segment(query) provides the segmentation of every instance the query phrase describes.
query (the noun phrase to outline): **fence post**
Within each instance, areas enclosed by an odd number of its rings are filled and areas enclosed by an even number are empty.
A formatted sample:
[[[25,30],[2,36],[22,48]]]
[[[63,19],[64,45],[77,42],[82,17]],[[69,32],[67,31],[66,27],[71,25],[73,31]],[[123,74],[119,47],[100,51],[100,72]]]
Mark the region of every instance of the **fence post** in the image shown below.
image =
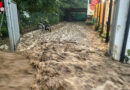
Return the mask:
[[[14,51],[14,40],[12,39],[15,39],[11,37],[13,37],[13,32],[11,22],[10,12],[10,8],[9,4],[10,4],[9,0],[4,0],[5,9],[7,21],[7,25],[9,34],[10,44],[10,48],[13,53]]]
[[[112,6],[113,0],[110,0],[109,11],[108,21],[107,26],[107,30],[106,39],[106,43],[109,42],[109,34],[110,30],[111,18],[112,14],[111,16],[112,10]]]
[[[101,0],[99,0],[100,7],[99,16],[99,20],[98,27],[100,27],[100,23],[101,15]]]
[[[98,25],[99,13],[99,1],[98,3],[97,14],[97,23]]]
[[[16,3],[11,0],[4,0],[5,8],[6,15],[7,21],[8,30],[10,42],[10,48],[13,53],[16,49],[16,47],[19,41],[20,37],[19,28],[18,17],[17,12],[17,8]]]
[[[105,15],[106,10],[105,12],[106,8],[106,1],[104,1],[104,5],[103,16],[102,25],[102,29],[100,33],[100,35],[103,33],[104,27]]]

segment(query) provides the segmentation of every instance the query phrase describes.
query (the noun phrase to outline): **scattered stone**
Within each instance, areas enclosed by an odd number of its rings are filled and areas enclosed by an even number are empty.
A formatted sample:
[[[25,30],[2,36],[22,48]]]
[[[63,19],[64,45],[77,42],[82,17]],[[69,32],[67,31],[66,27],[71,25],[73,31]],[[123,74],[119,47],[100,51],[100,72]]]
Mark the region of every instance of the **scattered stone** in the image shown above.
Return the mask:
[[[8,50],[10,48],[5,44],[0,46],[0,50]]]

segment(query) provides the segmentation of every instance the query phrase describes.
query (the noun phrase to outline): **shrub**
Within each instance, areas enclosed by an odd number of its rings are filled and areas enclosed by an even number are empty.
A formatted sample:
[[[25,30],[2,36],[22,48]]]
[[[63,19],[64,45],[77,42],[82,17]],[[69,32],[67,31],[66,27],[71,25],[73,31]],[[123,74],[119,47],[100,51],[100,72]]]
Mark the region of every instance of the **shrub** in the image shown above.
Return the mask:
[[[129,56],[130,58],[130,48],[128,51],[127,49],[127,54],[124,59],[125,59],[125,63],[128,63],[129,59],[130,60]]]
[[[4,28],[1,28],[0,35],[1,38],[5,38],[8,37],[8,29],[6,27],[2,27]]]
[[[48,22],[51,24],[56,24],[60,22],[60,19],[58,14],[49,14],[48,17]]]

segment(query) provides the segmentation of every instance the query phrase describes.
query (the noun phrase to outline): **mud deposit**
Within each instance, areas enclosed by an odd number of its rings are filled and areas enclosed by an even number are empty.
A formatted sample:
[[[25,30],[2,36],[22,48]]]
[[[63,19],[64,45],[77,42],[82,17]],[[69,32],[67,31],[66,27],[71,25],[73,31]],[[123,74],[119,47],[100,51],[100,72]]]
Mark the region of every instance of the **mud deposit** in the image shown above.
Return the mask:
[[[70,23],[62,22],[64,23],[59,23],[63,26],[56,29],[54,29],[51,33],[49,32],[45,32],[45,33],[40,30],[26,34],[21,38],[21,42],[18,49],[18,53],[22,54],[27,57],[32,65],[37,71],[37,73],[35,77],[35,82],[32,86],[32,90],[129,90],[130,88],[130,65],[124,64],[122,64],[116,61],[111,60],[109,57],[105,56],[105,52],[107,51],[108,44],[107,46],[101,39],[95,31],[93,31],[91,27],[86,25],[82,23]]]

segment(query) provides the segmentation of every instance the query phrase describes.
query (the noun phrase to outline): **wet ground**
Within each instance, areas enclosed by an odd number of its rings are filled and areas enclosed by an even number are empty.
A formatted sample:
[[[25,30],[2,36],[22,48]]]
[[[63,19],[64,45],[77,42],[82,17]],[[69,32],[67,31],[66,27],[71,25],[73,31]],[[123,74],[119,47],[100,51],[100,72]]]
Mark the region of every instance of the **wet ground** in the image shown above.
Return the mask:
[[[65,22],[60,23],[60,24],[53,26],[52,32],[47,32],[40,30],[32,32],[26,34],[21,37],[21,42],[18,47],[17,53],[22,55],[27,58],[36,71],[35,79],[34,82],[31,87],[32,90],[129,90],[130,88],[130,65],[126,64],[122,64],[117,61],[112,60],[106,53],[108,48],[108,44],[104,43],[104,42],[98,35],[98,33],[93,30],[91,26],[87,26],[83,23],[81,22],[73,23]],[[27,90],[25,89],[20,89],[23,90]]]

